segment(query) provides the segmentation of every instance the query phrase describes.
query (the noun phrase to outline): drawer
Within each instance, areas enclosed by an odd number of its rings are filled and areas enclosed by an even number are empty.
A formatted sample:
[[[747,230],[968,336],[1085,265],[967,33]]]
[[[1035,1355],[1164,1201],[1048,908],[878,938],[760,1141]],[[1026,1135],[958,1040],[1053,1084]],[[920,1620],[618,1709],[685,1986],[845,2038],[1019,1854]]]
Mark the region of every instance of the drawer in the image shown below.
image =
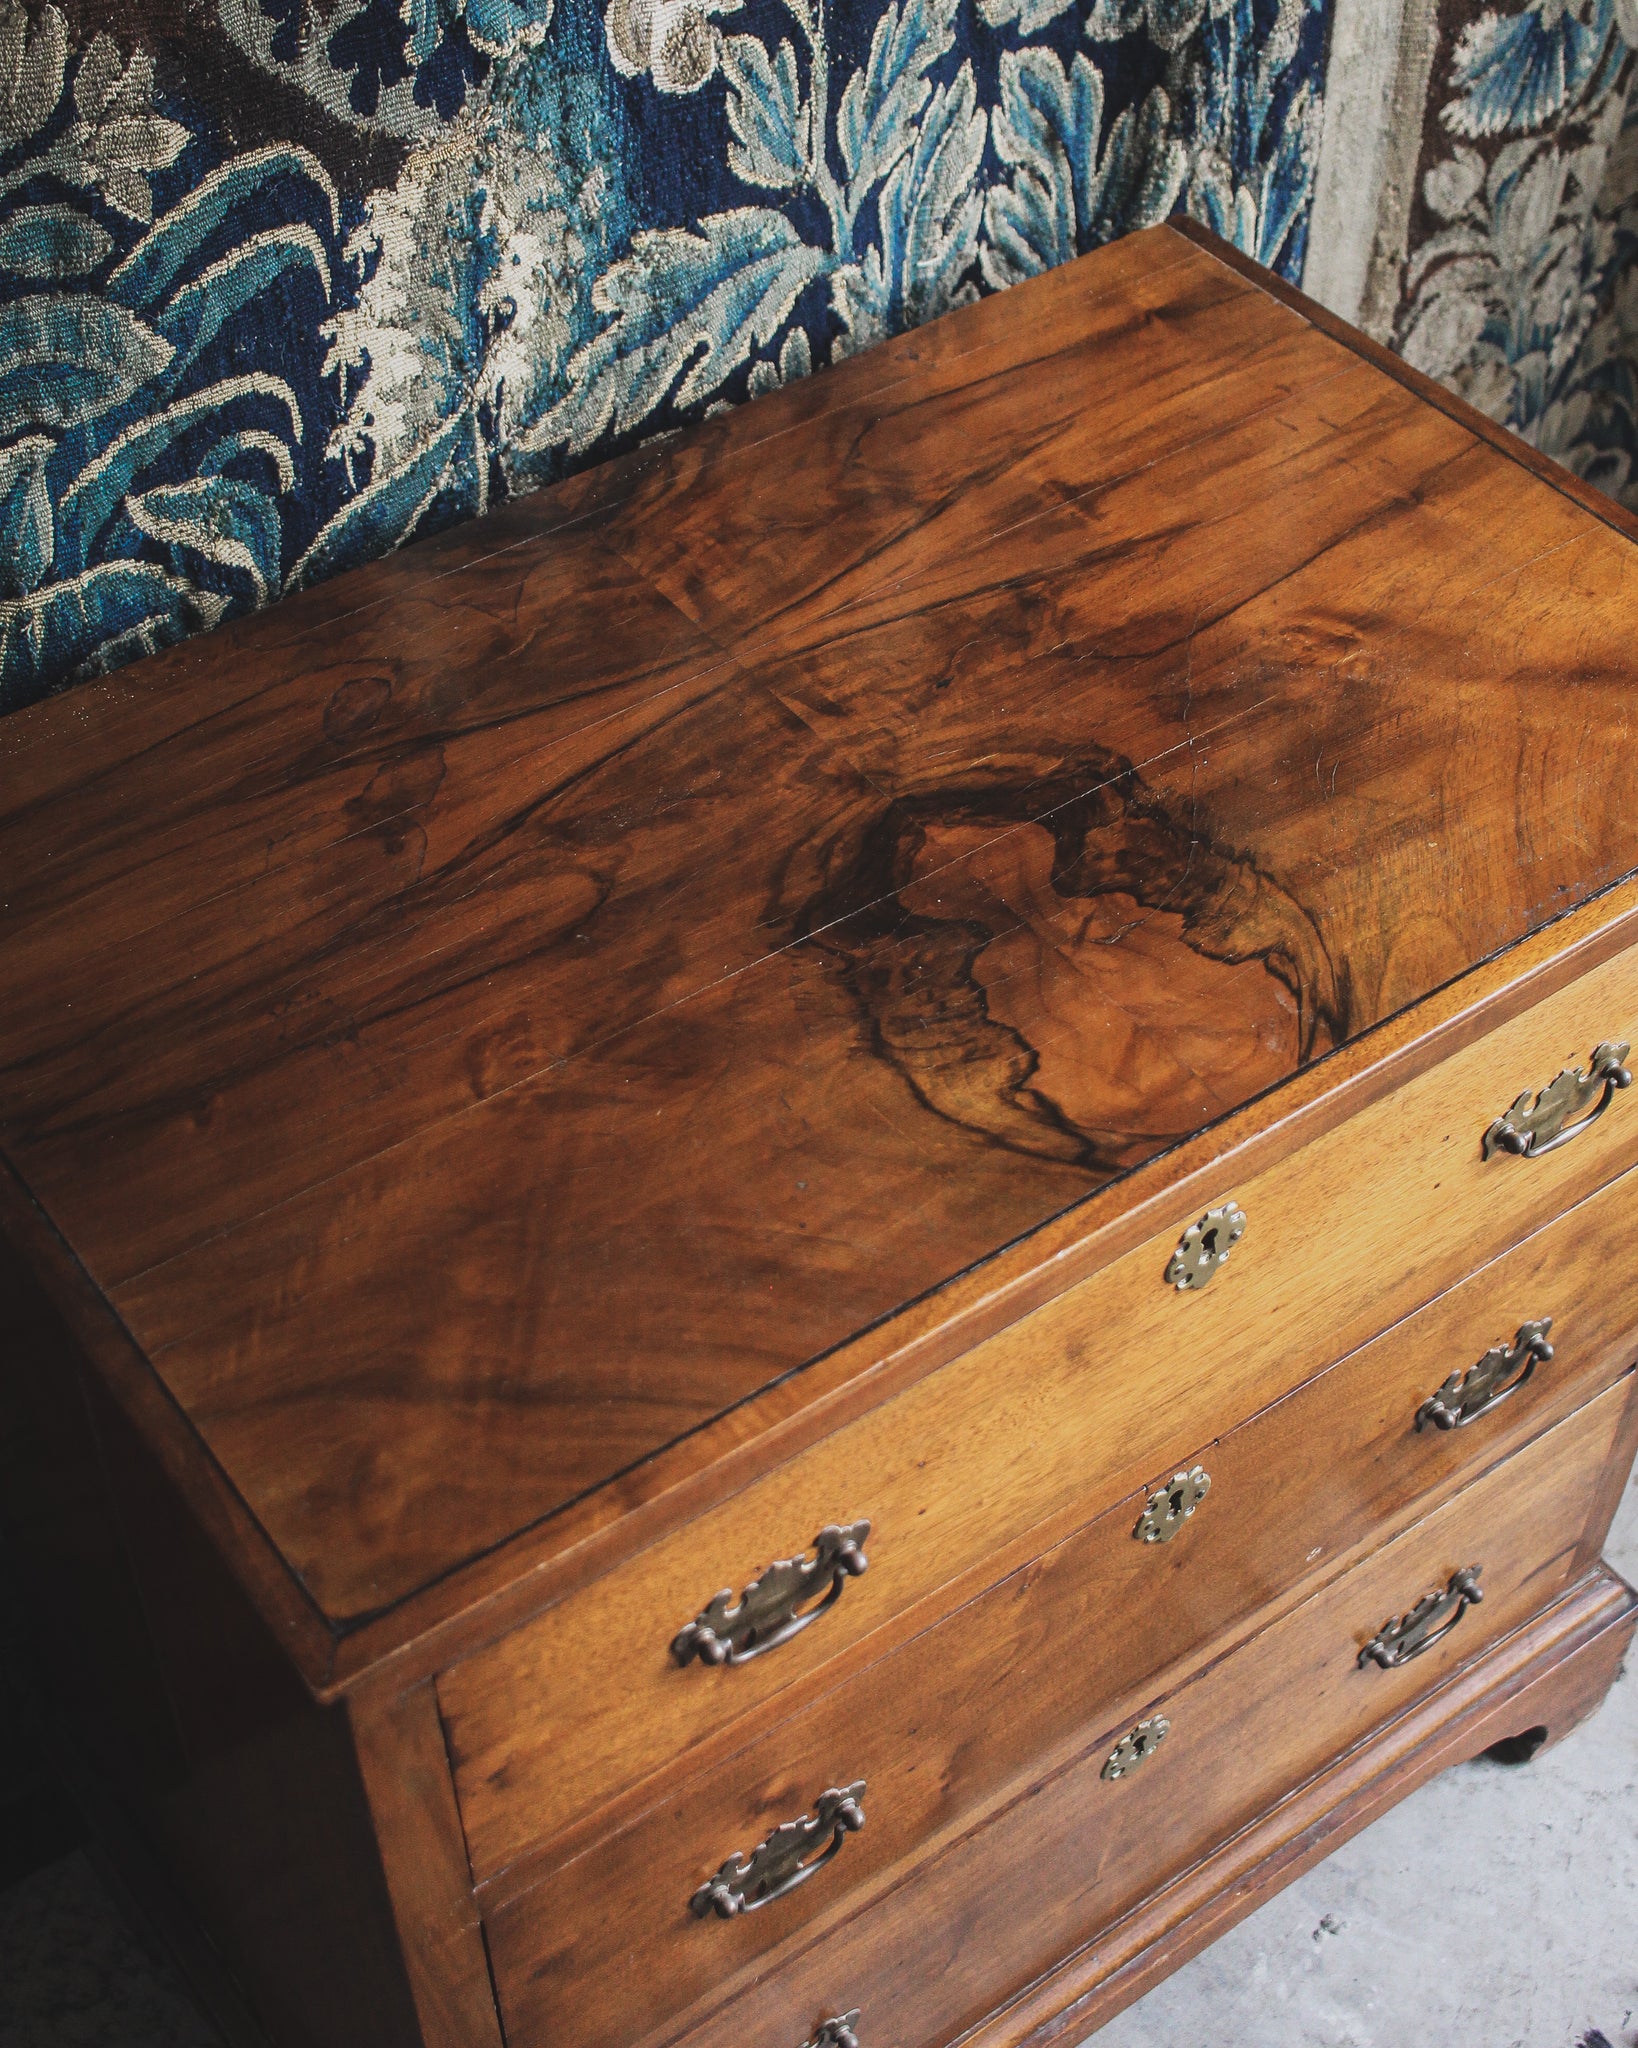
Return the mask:
[[[1542,1086],[1604,1039],[1638,1037],[1638,951],[1629,949],[1245,1183],[1223,1185],[1250,1219],[1242,1243],[1205,1289],[1180,1293],[1163,1278],[1187,1217],[440,1677],[439,1690],[473,1870],[480,1881],[678,1759],[843,1653],[861,1662],[875,1633],[918,1627],[1045,1541],[1095,1514],[1432,1297],[1617,1174],[1638,1155],[1638,1091],[1629,1091],[1568,1143],[1539,1157],[1481,1156],[1481,1134],[1523,1089]],[[871,1521],[865,1574],[839,1580],[840,1596],[810,1627],[744,1664],[677,1666],[668,1646],[722,1586],[738,1589],[773,1561],[799,1554],[826,1525]]]
[[[866,2039],[910,2045],[946,2039],[977,2020],[1484,1646],[1521,1624],[1569,1585],[1634,1388],[1629,1376],[1228,1656],[1144,1706],[1170,1723],[1162,1744],[1142,1766],[1116,1782],[1101,1776],[1107,1758],[1138,1715],[1084,1724],[1097,1738],[976,1832],[967,1833],[895,1886],[846,1877],[873,1834],[895,1831],[895,1801],[927,1797],[917,1783],[963,1762],[944,1720],[953,1703],[944,1687],[919,1702],[920,1763],[867,1782],[860,1799],[868,1823],[809,1884],[740,1918],[691,1917],[686,1901],[729,1850],[758,1840],[734,1835],[731,1814],[694,1787],[627,1843],[606,1845],[488,1917],[497,1992],[513,2048],[632,2048],[695,2023],[725,1998],[745,1994],[711,2037],[795,2048],[821,2014],[862,2008]],[[1485,1597],[1416,1660],[1389,1671],[1359,1661],[1361,1648],[1390,1620],[1474,1565]],[[994,1740],[1014,1715],[1030,1712],[1024,1673],[997,1655],[966,1706],[977,1742]],[[811,1808],[833,1774],[804,1780],[801,1767],[764,1788],[784,1818]],[[1096,1633],[1047,1646],[1069,1681],[1096,1669],[1102,1648]],[[837,1755],[867,1756],[871,1732],[839,1725]]]
[[[1186,1461],[1210,1482],[1204,1499],[1176,1526],[1148,1515],[1149,1494],[1139,1491],[834,1690],[825,1689],[697,1781],[697,1798],[726,1825],[754,1837],[791,1787],[851,1772],[880,1787],[888,1771],[906,1769],[915,1781],[848,1861],[859,1877],[955,1824],[1083,1734],[1088,1714],[1119,1708],[1193,1652],[1214,1648],[1316,1577],[1334,1576],[1352,1547],[1375,1543],[1620,1376],[1638,1350],[1638,1265],[1621,1258],[1638,1192],[1636,1168],[1389,1332]],[[1553,1357],[1539,1364],[1525,1351],[1497,1385],[1495,1405],[1446,1430],[1416,1419],[1453,1369],[1464,1374],[1526,1324],[1552,1317]],[[987,1686],[998,1662],[1021,1695],[999,1726],[987,1726]],[[1095,1670],[1058,1654],[1064,1643],[1095,1644]],[[528,1863],[495,1883],[513,1892],[531,1877]],[[867,1752],[852,1747],[854,1730],[867,1730]]]

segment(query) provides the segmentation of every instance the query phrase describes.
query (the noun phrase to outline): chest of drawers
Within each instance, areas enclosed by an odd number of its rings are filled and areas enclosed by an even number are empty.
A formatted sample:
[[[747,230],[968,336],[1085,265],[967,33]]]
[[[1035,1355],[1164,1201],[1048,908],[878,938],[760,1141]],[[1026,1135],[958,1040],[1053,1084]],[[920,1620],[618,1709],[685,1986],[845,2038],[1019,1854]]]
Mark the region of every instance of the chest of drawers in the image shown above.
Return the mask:
[[[1627,1252],[1638,1177],[1638,819],[1629,797],[1638,557],[1626,517],[1199,233],[1159,229],[0,725],[0,1387],[7,1541],[74,1766],[129,1856],[202,1928],[239,2028],[280,2048],[933,2048],[1074,2039],[1431,1771],[1503,1741],[1521,1755],[1589,1711],[1617,1669],[1638,1605],[1598,1553],[1638,1438],[1638,1275]]]

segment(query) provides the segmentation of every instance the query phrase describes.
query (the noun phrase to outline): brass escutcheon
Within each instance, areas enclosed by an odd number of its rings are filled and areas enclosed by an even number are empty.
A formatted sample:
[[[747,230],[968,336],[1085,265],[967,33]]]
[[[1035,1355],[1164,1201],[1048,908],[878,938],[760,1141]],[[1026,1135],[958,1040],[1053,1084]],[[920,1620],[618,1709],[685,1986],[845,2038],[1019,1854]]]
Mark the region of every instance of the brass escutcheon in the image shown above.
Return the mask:
[[[844,2014],[823,2020],[816,2029],[810,2040],[803,2044],[803,2048],[860,2048],[856,2027],[861,2015],[858,2008]]]
[[[736,1605],[730,1588],[719,1591],[705,1609],[673,1639],[669,1650],[680,1667],[697,1657],[706,1665],[739,1665],[791,1639],[838,1601],[849,1578],[861,1575],[869,1563],[862,1546],[870,1534],[871,1521],[864,1518],[848,1526],[830,1525],[818,1532],[811,1556],[776,1561],[747,1584]]]
[[[1100,1775],[1103,1780],[1115,1781],[1131,1774],[1152,1756],[1169,1733],[1171,1724],[1164,1715],[1155,1715],[1142,1721],[1117,1743],[1102,1767]]]
[[[1134,1538],[1147,1543],[1166,1543],[1172,1540],[1205,1498],[1212,1483],[1209,1474],[1198,1464],[1188,1470],[1179,1472],[1151,1495],[1133,1531]]]
[[[1233,1247],[1245,1232],[1247,1218],[1237,1204],[1232,1201],[1209,1211],[1185,1231],[1165,1270],[1164,1280],[1180,1291],[1197,1290],[1205,1286],[1227,1259]]]

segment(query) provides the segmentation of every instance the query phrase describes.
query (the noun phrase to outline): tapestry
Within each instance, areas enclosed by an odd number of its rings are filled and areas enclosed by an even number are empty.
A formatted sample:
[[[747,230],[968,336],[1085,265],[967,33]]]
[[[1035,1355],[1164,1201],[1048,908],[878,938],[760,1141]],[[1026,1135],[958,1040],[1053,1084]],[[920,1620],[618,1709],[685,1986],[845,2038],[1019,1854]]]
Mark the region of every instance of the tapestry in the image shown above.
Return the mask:
[[[1386,339],[1417,366],[1448,384],[1494,418],[1616,496],[1627,488],[1638,447],[1632,259],[1638,227],[1638,106],[1631,104],[1638,16],[1635,0],[1596,0],[1577,9],[1560,0],[1540,0],[1514,14],[1453,4],[1440,11],[1440,38],[1422,123],[1420,174],[1411,202],[1399,300]]]
[[[1606,490],[1638,499],[1638,0],[898,0],[0,0],[0,711],[14,709],[799,375],[1176,211],[1188,212]]]
[[[1306,288],[1514,432],[1617,498],[1638,503],[1638,285],[1633,266],[1638,247],[1638,5],[1632,0],[1536,0],[1517,8],[1465,0],[1336,0],[1326,81],[1326,119]]]
[[[1321,0],[210,0],[0,0],[0,704],[9,709],[289,592],[720,405],[736,403],[1183,207],[1289,278],[1300,277],[1318,137],[1326,20]]]

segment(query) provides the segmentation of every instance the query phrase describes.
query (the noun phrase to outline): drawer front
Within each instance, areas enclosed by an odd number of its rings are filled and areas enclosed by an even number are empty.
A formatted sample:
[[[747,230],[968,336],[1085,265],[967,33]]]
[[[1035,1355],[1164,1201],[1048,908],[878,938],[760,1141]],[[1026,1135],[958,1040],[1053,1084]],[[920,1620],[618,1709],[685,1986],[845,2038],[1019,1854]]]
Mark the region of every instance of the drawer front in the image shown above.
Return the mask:
[[[899,1635],[971,1593],[961,1581],[1056,1517],[1082,1522],[1422,1303],[1619,1172],[1638,1155],[1638,1091],[1629,1091],[1569,1143],[1538,1158],[1480,1154],[1481,1133],[1524,1089],[1544,1086],[1601,1040],[1638,1035],[1638,951],[1629,950],[1244,1184],[1223,1187],[1250,1219],[1243,1241],[1204,1290],[1180,1293],[1162,1277],[1187,1218],[442,1676],[438,1684],[474,1872],[482,1880],[842,1654],[863,1660],[865,1639],[889,1626]],[[744,1664],[677,1666],[668,1646],[722,1586],[738,1589],[775,1560],[799,1554],[821,1528],[869,1518],[868,1572],[840,1579],[840,1597],[810,1626]]]
[[[1220,1654],[1226,1642],[1346,1563],[1350,1548],[1378,1542],[1620,1376],[1638,1349],[1638,1265],[1622,1258],[1638,1188],[1636,1168],[1395,1328],[1187,1461],[1187,1480],[1203,1474],[1207,1493],[1183,1518],[1170,1514],[1170,1488],[1138,1492],[835,1689],[815,1687],[793,1717],[770,1724],[729,1761],[700,1773],[692,1795],[716,1826],[756,1839],[794,1788],[864,1774],[879,1794],[890,1789],[889,1819],[849,1850],[846,1882],[855,1882],[961,1823],[1031,1770],[1038,1773],[1082,1740],[1089,1716],[1119,1712],[1192,1654]],[[1454,1371],[1464,1377],[1494,1349],[1514,1356],[1485,1409],[1444,1430],[1428,1419],[1428,1402]],[[1551,1317],[1552,1357],[1542,1362],[1505,1340]],[[989,1692],[995,1670],[1005,1670],[1014,1699],[996,1720]],[[538,1876],[544,1858],[491,1883],[511,1894]],[[646,1820],[627,1832],[634,1868],[644,1867]]]
[[[1548,1604],[1567,1585],[1633,1390],[1629,1377],[1195,1679],[1145,1706],[1170,1727],[1149,1759],[1116,1781],[1102,1773],[1136,1716],[1108,1723],[1077,1758],[898,1884],[825,1893],[888,1812],[890,1795],[864,1790],[867,1825],[808,1886],[744,1918],[691,1920],[683,1902],[711,1860],[682,1873],[671,1853],[670,1832],[697,1819],[686,1800],[657,1823],[647,1884],[624,1889],[609,1851],[593,1851],[573,1867],[590,1908],[576,1911],[566,1890],[542,1887],[491,1918],[489,1932],[501,2005],[513,2048],[634,2048],[699,2023],[729,1997],[737,2002],[700,2034],[757,2048],[799,2048],[820,2016],[861,2008],[860,2038],[904,2047],[946,2040],[979,2019],[1453,1669]],[[1391,1670],[1359,1662],[1363,1647],[1428,1593],[1477,1565],[1485,1598],[1415,1659]],[[944,1760],[932,1743],[940,1702],[928,1702],[929,1773]],[[997,1719],[1024,1703],[1011,1685],[997,1692]]]
[[[752,1743],[745,1752],[693,1780],[681,1793],[493,1912],[489,1928],[498,1970],[558,2014],[559,2039],[581,2048],[615,2048],[714,1992],[724,1964],[746,1969],[808,1927],[869,1896],[881,1879],[1009,1791],[1068,1761],[1105,1719],[1144,1703],[1136,1681],[1156,1678],[1157,1644],[1208,1620],[1214,1574],[1133,1539],[1131,1514],[1098,1524]],[[863,1781],[864,1829],[842,1836],[832,1867],[719,1932],[694,1920],[687,1902],[733,1852],[750,1852],[780,1824],[814,1812],[820,1794]],[[1541,1561],[1542,1524],[1503,1490],[1476,1556],[1490,1581],[1483,1607],[1464,1621],[1464,1639],[1483,1633],[1508,1604],[1514,1579]],[[1566,1497],[1565,1541],[1578,1538],[1626,1390],[1582,1410],[1555,1455],[1536,1447],[1524,1457],[1548,1460]],[[1243,1492],[1217,1523],[1229,1545],[1268,1524],[1255,1425],[1223,1465]],[[1468,1496],[1516,1471],[1513,1461]]]

